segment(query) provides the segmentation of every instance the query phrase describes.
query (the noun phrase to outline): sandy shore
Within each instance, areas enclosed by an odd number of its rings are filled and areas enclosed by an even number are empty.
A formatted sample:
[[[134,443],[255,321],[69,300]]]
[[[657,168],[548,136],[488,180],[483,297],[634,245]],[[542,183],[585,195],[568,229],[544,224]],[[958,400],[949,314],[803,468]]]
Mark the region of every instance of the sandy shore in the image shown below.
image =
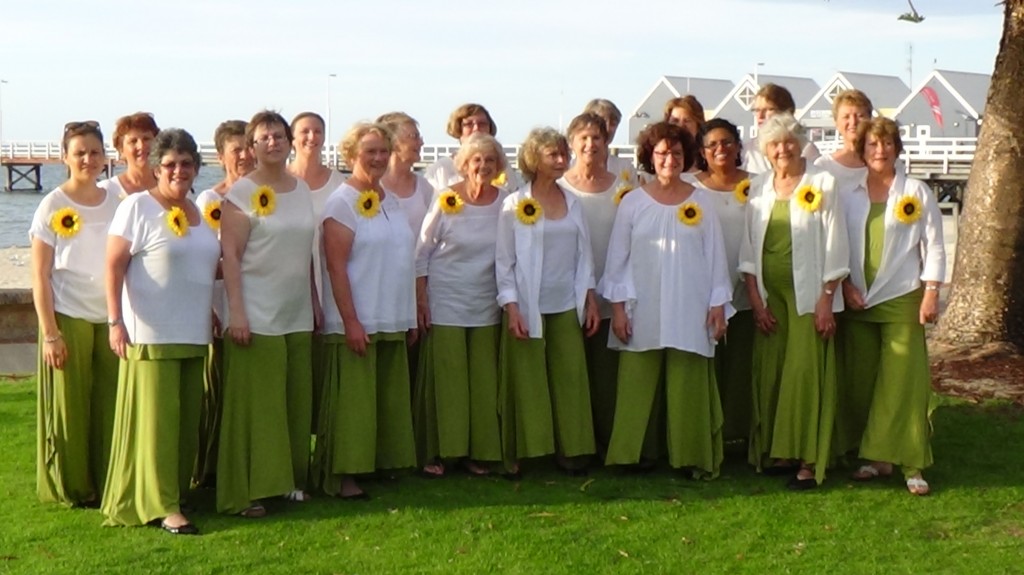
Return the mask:
[[[30,249],[13,247],[0,249],[0,289],[31,289],[30,262]]]

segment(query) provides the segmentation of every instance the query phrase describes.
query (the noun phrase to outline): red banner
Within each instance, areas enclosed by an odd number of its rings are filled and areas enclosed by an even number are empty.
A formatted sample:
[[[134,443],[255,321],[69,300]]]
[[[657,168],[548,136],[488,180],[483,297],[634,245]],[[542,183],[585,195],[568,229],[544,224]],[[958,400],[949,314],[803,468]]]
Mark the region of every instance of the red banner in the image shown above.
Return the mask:
[[[930,107],[934,117],[938,125],[941,129],[944,129],[944,122],[938,95],[933,88],[926,86],[919,91],[926,99]]]

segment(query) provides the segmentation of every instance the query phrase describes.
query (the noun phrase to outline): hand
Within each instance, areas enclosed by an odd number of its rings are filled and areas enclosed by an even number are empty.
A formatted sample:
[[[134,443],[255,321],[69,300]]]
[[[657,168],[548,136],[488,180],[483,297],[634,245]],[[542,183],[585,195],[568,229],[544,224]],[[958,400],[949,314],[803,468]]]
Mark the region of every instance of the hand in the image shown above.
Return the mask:
[[[120,322],[109,328],[109,343],[112,350],[120,359],[126,359],[126,347],[130,343],[124,323]]]
[[[322,333],[325,325],[325,316],[322,308],[320,304],[314,300],[313,310],[314,332],[318,334]]]
[[[416,327],[407,331],[407,346],[410,347],[414,346],[419,339],[419,331]]]
[[[632,334],[632,329],[630,320],[624,310],[616,305],[613,310],[611,325],[612,332],[623,344],[628,344]]]
[[[815,329],[822,339],[827,339],[835,334],[836,324],[832,309],[832,300],[831,296],[823,294],[816,303],[814,314],[815,322]]]
[[[248,346],[251,339],[251,335],[249,325],[247,318],[243,314],[240,318],[238,314],[232,314],[228,329],[228,335],[237,345],[244,346]]]
[[[370,343],[370,339],[362,325],[358,320],[351,320],[344,323],[346,342],[347,347],[359,357],[365,357],[367,347]]]
[[[858,288],[848,281],[842,281],[842,293],[846,307],[853,310],[861,310],[865,309],[866,305],[863,295]]]
[[[727,324],[725,316],[724,306],[716,306],[709,309],[706,325],[709,329],[709,334],[717,341],[724,337],[727,329]]]
[[[214,312],[212,315],[212,332],[214,337],[221,337],[222,333],[222,325],[219,317]]]
[[[770,335],[776,331],[777,320],[767,306],[761,306],[753,310],[754,320],[756,326],[760,331],[766,335]]]
[[[585,305],[584,316],[584,330],[586,337],[591,337],[596,334],[600,326],[601,321],[596,302],[592,298],[588,298]]]
[[[508,315],[508,328],[511,334],[517,339],[524,340],[528,338],[529,334],[526,322],[519,311],[518,304],[511,303],[506,306],[506,311]]]
[[[63,370],[67,355],[67,351],[66,344],[63,338],[58,335],[57,340],[50,342],[44,342],[42,345],[44,362],[54,369]]]
[[[925,290],[923,298],[921,303],[919,313],[919,319],[921,326],[930,323],[935,322],[937,318],[939,305],[939,294],[938,290]]]
[[[427,331],[431,325],[431,316],[428,301],[417,301],[417,324],[420,330]]]

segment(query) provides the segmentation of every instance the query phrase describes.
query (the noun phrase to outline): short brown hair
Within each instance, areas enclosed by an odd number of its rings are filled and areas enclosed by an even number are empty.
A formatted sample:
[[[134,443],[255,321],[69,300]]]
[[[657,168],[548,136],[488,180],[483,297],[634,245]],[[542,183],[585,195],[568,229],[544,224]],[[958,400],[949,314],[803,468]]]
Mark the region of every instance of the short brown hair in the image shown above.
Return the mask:
[[[704,108],[698,99],[694,95],[687,94],[686,96],[671,99],[666,102],[664,109],[663,120],[667,121],[669,118],[673,109],[678,108],[682,108],[696,121],[698,128],[704,124],[705,120],[705,112]]]
[[[566,133],[567,137],[570,143],[576,132],[588,127],[595,127],[600,132],[606,143],[609,137],[608,128],[605,119],[600,115],[590,112],[585,112],[573,118],[568,127]]]
[[[621,124],[622,114],[618,107],[610,100],[601,98],[597,98],[589,101],[584,107],[583,112],[596,114],[602,117],[606,117],[614,121],[616,125]]]
[[[325,121],[321,115],[315,112],[309,111],[305,111],[298,114],[293,118],[291,122],[291,126],[293,126],[301,120],[308,118],[314,118],[320,123],[322,128],[326,128]]]
[[[861,122],[858,126],[855,142],[855,148],[859,157],[863,159],[867,142],[870,137],[874,137],[881,140],[888,138],[893,144],[897,155],[901,154],[904,149],[898,126],[895,121],[884,117],[878,117]]]
[[[542,151],[546,148],[557,147],[568,156],[569,146],[566,137],[553,128],[544,127],[532,129],[521,146],[518,155],[518,168],[528,182],[532,182],[536,179]]]
[[[215,147],[218,154],[223,154],[226,143],[229,138],[238,137],[245,138],[247,125],[245,121],[241,120],[228,120],[219,124],[215,131],[214,137]]]
[[[769,83],[762,86],[757,92],[756,97],[761,98],[772,104],[781,112],[788,112],[794,115],[796,109],[794,100],[789,90],[773,83]]]
[[[694,144],[692,136],[686,130],[681,127],[662,121],[648,126],[638,134],[636,142],[636,151],[638,163],[643,170],[651,175],[655,173],[652,159],[654,147],[661,141],[667,141],[670,146],[681,144],[684,154],[683,171],[689,170],[694,163]]]
[[[290,125],[286,119],[278,112],[265,109],[255,114],[247,124],[245,134],[246,141],[249,146],[253,146],[255,142],[255,130],[260,126],[270,126],[276,124],[283,126],[288,143],[291,144],[293,140]]]
[[[489,135],[496,136],[497,132],[497,126],[487,109],[482,105],[474,103],[467,103],[458,107],[450,114],[446,128],[448,135],[456,139],[460,139],[462,134],[462,121],[471,116],[481,113],[486,116],[490,125]]]
[[[102,146],[103,142],[103,136],[98,122],[94,121],[74,121],[66,124],[64,130],[61,142],[61,149],[62,153],[67,153],[68,144],[72,138],[92,135],[97,138]]]
[[[378,135],[386,141],[389,152],[393,150],[393,135],[386,125],[381,123],[359,122],[352,126],[346,133],[338,144],[338,148],[341,153],[343,158],[350,168],[353,167],[353,163],[358,153],[358,146],[361,139],[368,134],[373,133]]]
[[[871,101],[865,93],[857,89],[843,90],[833,99],[832,110],[833,118],[837,118],[839,109],[843,105],[853,106],[867,111],[869,117],[873,110],[873,105]]]
[[[113,135],[113,142],[114,148],[120,151],[124,136],[130,131],[135,130],[151,133],[154,138],[159,133],[159,129],[151,113],[144,112],[138,112],[133,114],[124,116],[118,119],[115,124],[115,129]]]

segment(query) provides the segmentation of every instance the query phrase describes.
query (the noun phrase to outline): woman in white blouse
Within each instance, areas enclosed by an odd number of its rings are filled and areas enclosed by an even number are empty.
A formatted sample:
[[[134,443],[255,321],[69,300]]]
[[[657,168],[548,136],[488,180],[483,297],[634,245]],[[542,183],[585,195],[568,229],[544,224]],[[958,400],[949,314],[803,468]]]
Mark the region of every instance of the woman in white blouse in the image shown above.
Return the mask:
[[[566,171],[569,153],[567,140],[551,127],[533,129],[520,149],[518,166],[529,183],[504,200],[498,224],[496,263],[498,302],[505,310],[499,377],[499,404],[506,468],[511,475],[519,474],[519,460],[557,453],[560,466],[571,474],[583,473],[587,459],[595,450],[589,388],[583,337],[595,334],[600,322],[594,292],[593,257],[581,204],[572,193],[566,193],[556,182]]]
[[[580,202],[587,225],[594,261],[594,276],[599,279],[604,272],[610,236],[617,208],[622,198],[634,188],[636,181],[631,172],[616,173],[609,170],[606,164],[609,134],[604,119],[596,114],[585,112],[572,120],[566,133],[576,161],[558,182],[564,190],[574,195]],[[618,351],[607,346],[611,320],[611,305],[598,295],[597,300],[601,322],[597,334],[585,340],[596,443],[601,453],[605,452],[610,437],[614,417],[618,367]]]
[[[95,185],[105,160],[102,132],[96,122],[71,122],[65,126],[62,142],[63,159],[70,178],[46,196],[37,207],[29,232],[32,249],[33,298],[39,322],[37,450],[37,493],[40,500],[74,506],[99,506],[109,459],[118,373],[117,357],[109,350],[103,271],[108,228],[118,204],[118,195]]]
[[[757,333],[754,340],[752,426],[748,454],[750,463],[769,475],[793,475],[787,485],[794,490],[814,489],[823,479],[829,459],[836,405],[835,313],[842,310],[842,299],[834,295],[839,283],[849,272],[848,239],[832,176],[800,156],[806,144],[804,128],[787,112],[769,117],[761,127],[758,143],[773,169],[755,178],[751,184],[746,229],[740,247],[740,271],[744,273]]]
[[[446,133],[461,143],[472,134],[482,132],[496,137],[497,131],[497,125],[486,108],[480,104],[472,103],[466,103],[458,107],[450,114],[446,128]],[[444,157],[427,167],[423,175],[435,190],[443,189],[459,181],[462,177],[456,169],[452,158]],[[521,184],[517,172],[508,167],[498,174],[492,182],[497,187],[507,190],[515,190]]]
[[[106,294],[110,347],[121,360],[110,462],[101,509],[108,525],[141,526],[157,520],[165,531],[175,535],[198,534],[198,530],[182,513],[182,504],[190,482],[199,441],[199,424],[206,359],[212,331],[212,292],[220,250],[215,231],[210,228],[188,196],[202,160],[194,140],[186,131],[173,129],[160,132],[154,140],[151,160],[159,175],[154,189],[131,195],[119,204],[110,228],[106,253]]]
[[[924,183],[904,176],[895,166],[902,147],[898,128],[892,120],[880,118],[863,122],[857,132],[856,149],[867,166],[866,179],[841,193],[850,239],[850,277],[842,283],[846,306],[837,343],[840,356],[840,387],[836,431],[840,453],[859,448],[859,456],[869,461],[854,474],[854,480],[869,480],[890,475],[895,464],[901,466],[909,493],[923,496],[930,491],[921,471],[931,465],[929,405],[932,393],[924,325],[937,319],[939,288],[946,274],[941,214],[934,194]]]
[[[386,126],[393,135],[394,145],[387,172],[381,180],[382,185],[387,192],[393,194],[406,214],[413,234],[418,237],[423,222],[433,198],[434,190],[426,178],[414,171],[415,164],[420,161],[420,154],[423,144],[417,121],[403,112],[391,112],[378,117],[376,121]]]
[[[680,127],[663,121],[648,127],[636,139],[639,163],[655,179],[622,198],[615,220],[600,290],[613,307],[611,347],[621,350],[614,426],[606,458],[608,465],[634,465],[653,455],[643,449],[657,440],[645,436],[660,432],[652,422],[664,416],[669,464],[674,468],[686,470],[695,477],[717,477],[722,457],[722,417],[714,367],[714,343],[724,335],[732,292],[722,234],[711,194],[682,181],[679,177],[693,148],[691,135]]]
[[[152,115],[145,112],[138,112],[120,118],[116,121],[113,136],[113,144],[119,155],[119,159],[125,163],[125,171],[99,183],[99,187],[112,191],[116,197],[124,198],[128,195],[153,188],[156,184],[153,167],[149,164],[152,141],[157,136],[159,129]]]
[[[297,502],[309,499],[306,487],[308,475],[312,403],[311,338],[319,306],[312,280],[313,208],[308,185],[286,171],[292,136],[288,122],[277,112],[260,111],[247,124],[246,137],[257,161],[257,168],[232,186],[224,199],[221,232],[223,276],[228,303],[224,367],[224,396],[217,475],[217,511],[259,518],[267,512],[258,500],[280,495]]]
[[[815,165],[832,173],[840,189],[845,189],[862,182],[867,172],[863,159],[857,152],[855,143],[859,125],[872,118],[873,105],[868,97],[861,91],[853,89],[840,92],[833,100],[832,111],[837,132],[842,136],[842,147],[829,156],[821,156],[814,161]]]
[[[740,168],[742,145],[738,128],[727,120],[715,118],[702,125],[698,133],[696,149],[700,152],[697,162],[700,171],[694,175],[692,182],[695,187],[708,191],[721,224],[732,287],[732,305],[737,313],[730,318],[726,336],[715,350],[716,373],[723,414],[723,436],[726,441],[749,438],[750,430],[751,396],[751,368],[753,341],[755,329],[744,279],[738,271],[740,245],[745,229],[746,208],[750,187],[750,174]]]
[[[316,477],[325,492],[343,499],[365,499],[369,498],[355,481],[355,475],[416,465],[416,458],[412,422],[407,347],[417,339],[414,279],[414,238],[406,216],[395,196],[381,186],[392,151],[392,135],[384,125],[363,122],[352,127],[340,143],[341,152],[353,175],[328,199],[322,218],[324,245],[324,359],[325,379],[316,445]]]
[[[445,471],[443,460],[457,460],[473,475],[487,474],[486,462],[501,462],[501,445],[497,412],[497,375],[501,312],[496,302],[495,265],[496,228],[503,194],[490,181],[505,168],[501,145],[493,137],[478,132],[466,139],[455,158],[455,163],[464,180],[439,193],[426,216],[416,249],[417,303],[420,331],[424,334],[414,396],[414,420],[420,461],[426,476],[441,476]]]

